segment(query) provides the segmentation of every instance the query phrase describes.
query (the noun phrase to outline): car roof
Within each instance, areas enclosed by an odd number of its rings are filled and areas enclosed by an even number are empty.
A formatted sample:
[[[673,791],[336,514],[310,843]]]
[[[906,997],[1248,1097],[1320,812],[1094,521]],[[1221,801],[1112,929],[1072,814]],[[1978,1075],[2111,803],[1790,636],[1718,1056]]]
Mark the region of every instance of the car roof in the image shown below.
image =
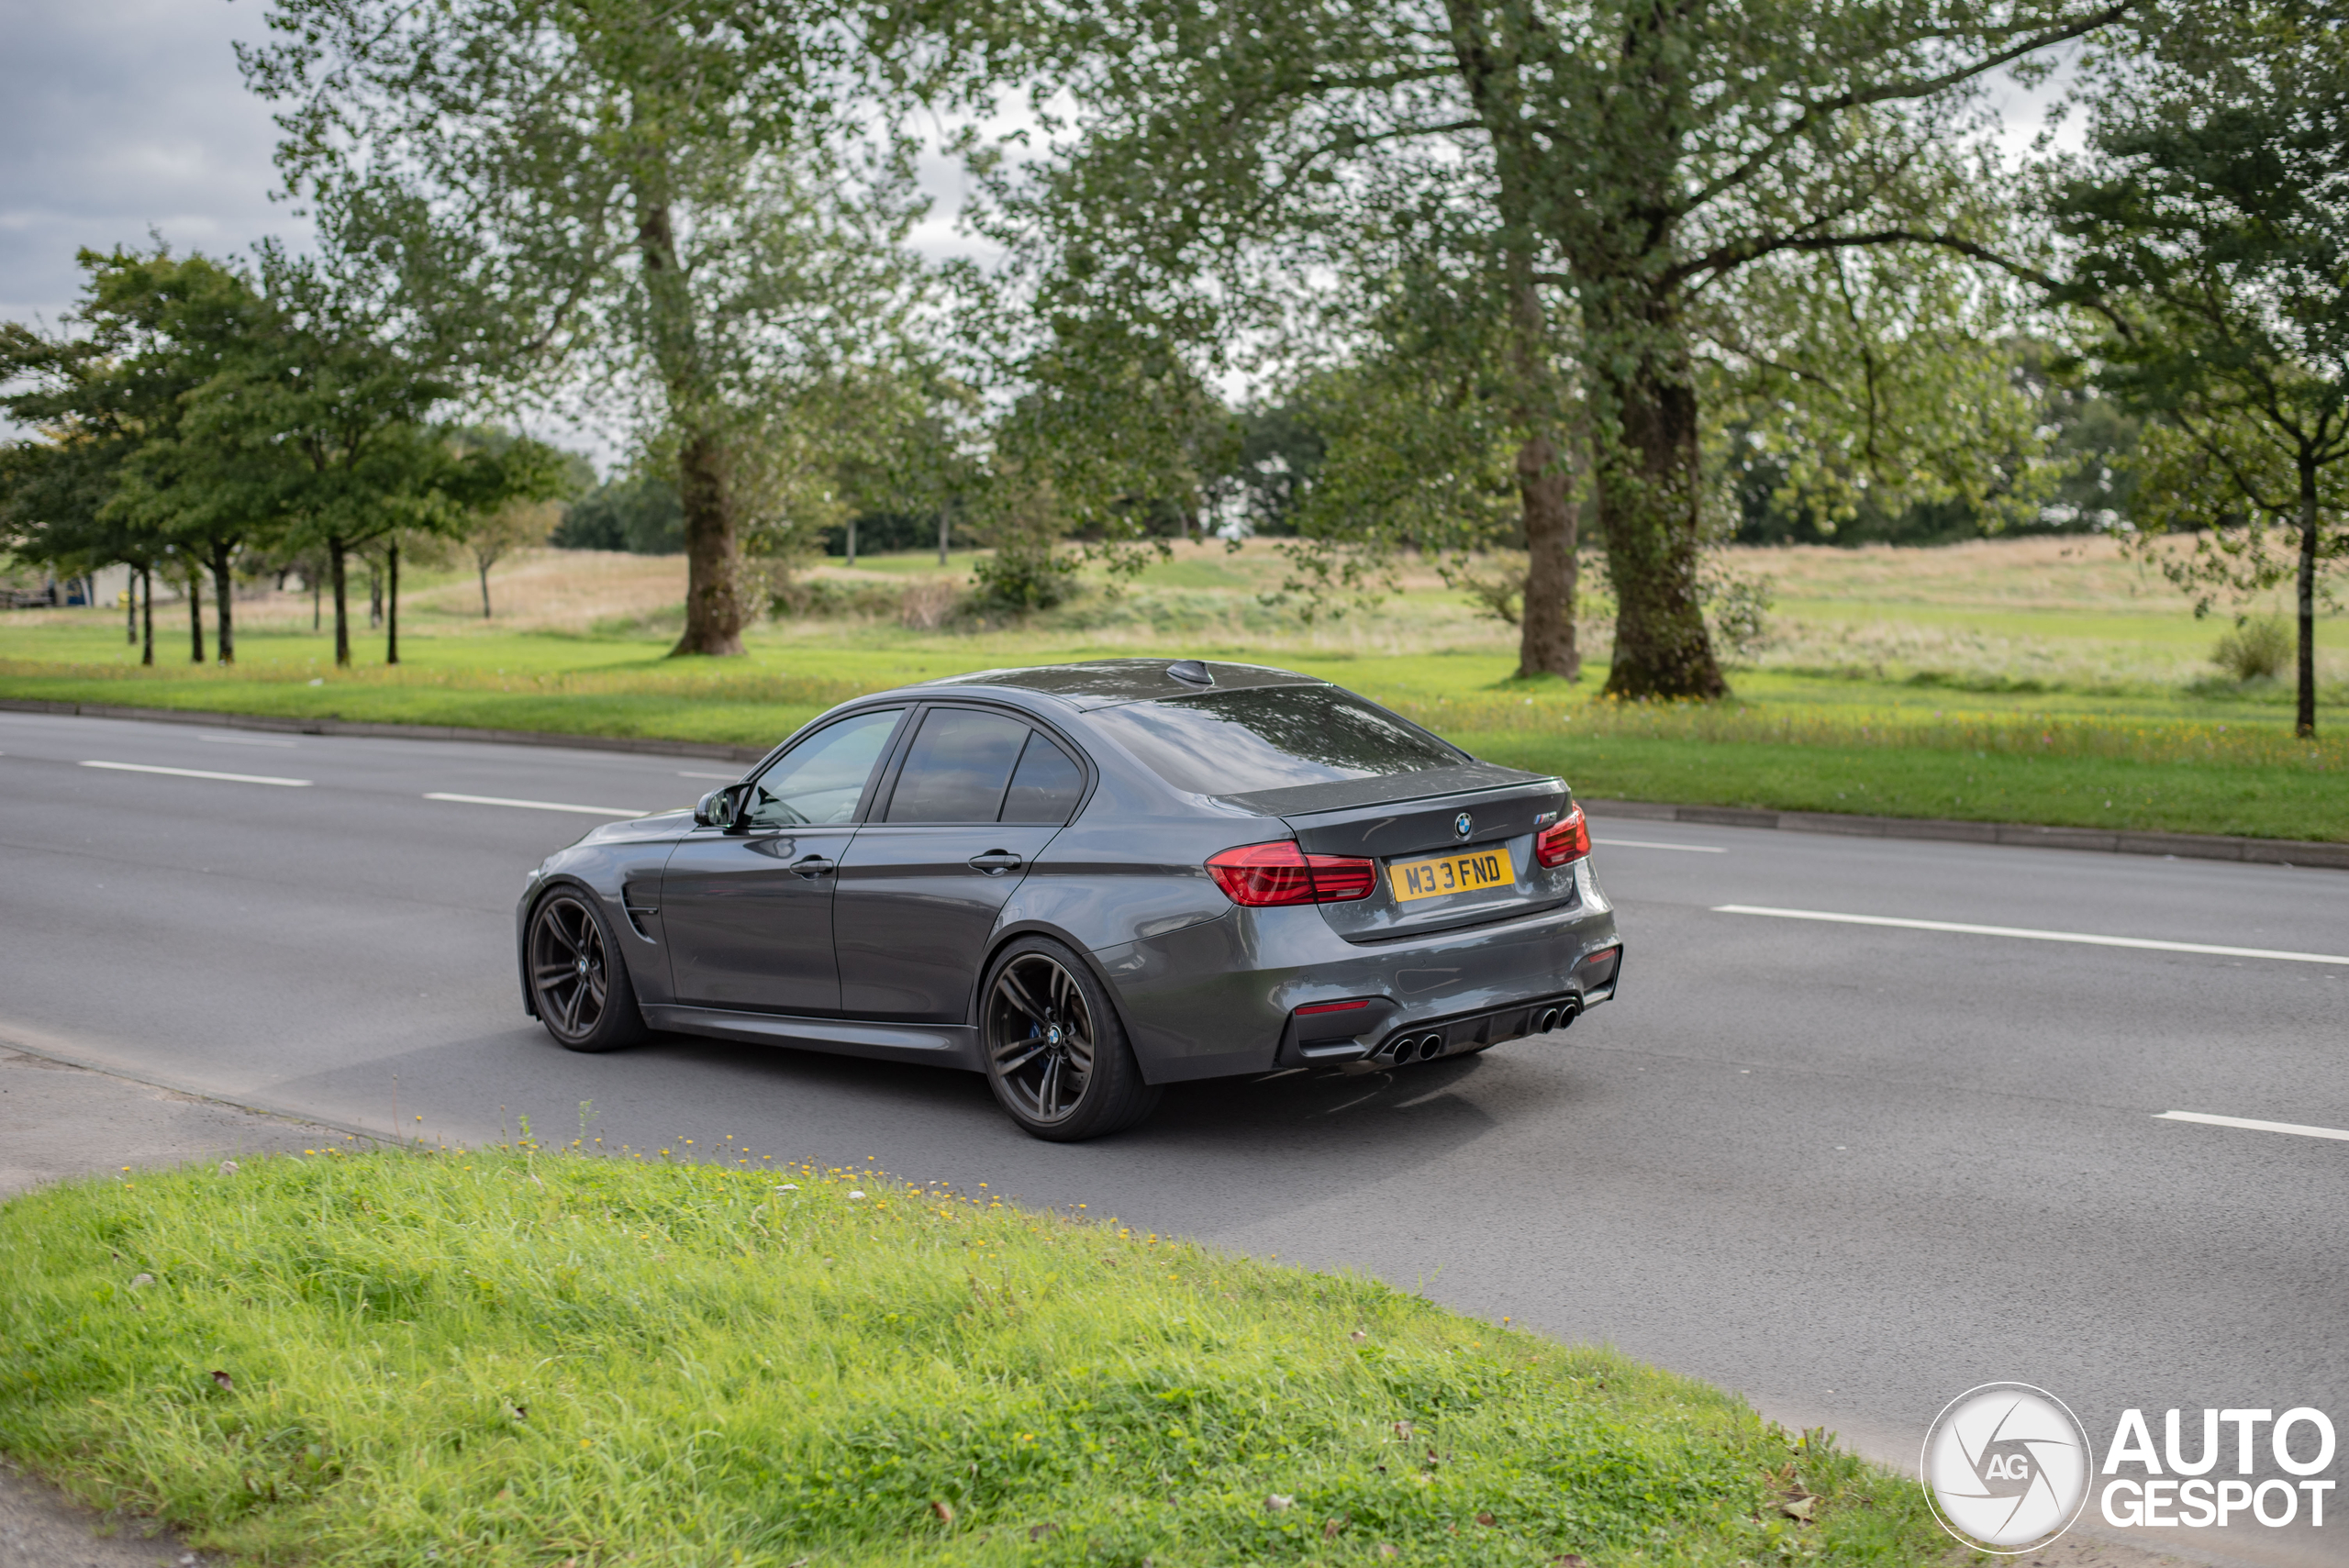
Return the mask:
[[[1006,687],[1054,696],[1084,711],[1128,703],[1250,688],[1329,684],[1317,678],[1266,666],[1208,661],[1130,658],[1080,662],[1053,665],[988,670],[941,678],[906,690],[929,693],[962,686]]]

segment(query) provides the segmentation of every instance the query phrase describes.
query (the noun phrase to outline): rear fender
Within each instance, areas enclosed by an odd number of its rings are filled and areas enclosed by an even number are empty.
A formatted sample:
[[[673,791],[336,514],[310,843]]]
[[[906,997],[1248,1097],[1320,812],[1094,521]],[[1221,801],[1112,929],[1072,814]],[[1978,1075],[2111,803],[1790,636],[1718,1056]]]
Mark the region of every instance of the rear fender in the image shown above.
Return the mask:
[[[1041,921],[1024,919],[997,931],[978,971],[969,1002],[966,1022],[978,1032],[976,1046],[984,1063],[985,1046],[981,1011],[986,980],[1003,951],[1022,938],[1034,936],[1052,939],[1078,955],[1109,1000],[1122,1032],[1130,1045],[1135,1036],[1122,996],[1097,956],[1066,931]],[[1145,1080],[1151,1078],[1145,1062]]]

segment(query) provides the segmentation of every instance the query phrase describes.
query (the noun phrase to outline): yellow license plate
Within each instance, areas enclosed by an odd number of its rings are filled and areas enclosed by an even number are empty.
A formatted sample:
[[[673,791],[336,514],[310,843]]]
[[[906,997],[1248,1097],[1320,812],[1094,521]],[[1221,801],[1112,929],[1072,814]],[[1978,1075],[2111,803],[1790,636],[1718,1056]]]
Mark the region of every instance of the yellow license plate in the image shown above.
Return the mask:
[[[1498,847],[1459,855],[1427,859],[1396,864],[1389,868],[1390,882],[1397,903],[1455,893],[1513,885],[1515,880],[1511,858],[1506,847]]]

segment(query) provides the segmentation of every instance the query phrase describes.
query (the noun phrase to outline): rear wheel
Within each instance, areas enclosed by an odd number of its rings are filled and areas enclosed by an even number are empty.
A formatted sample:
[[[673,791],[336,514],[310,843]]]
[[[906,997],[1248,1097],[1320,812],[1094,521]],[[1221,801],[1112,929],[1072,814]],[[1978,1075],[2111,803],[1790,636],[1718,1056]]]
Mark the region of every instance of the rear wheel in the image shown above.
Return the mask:
[[[561,890],[543,900],[532,916],[526,949],[533,999],[542,1024],[557,1041],[573,1051],[596,1053],[636,1043],[647,1035],[625,962],[615,949],[600,913],[579,893]]]
[[[1074,951],[1049,939],[1027,938],[1011,945],[992,966],[983,995],[981,1029],[988,1081],[998,1101],[1016,1122],[1030,1134],[1048,1140],[1074,1141],[1118,1131],[1141,1120],[1155,1107],[1161,1091],[1145,1083],[1105,989]]]

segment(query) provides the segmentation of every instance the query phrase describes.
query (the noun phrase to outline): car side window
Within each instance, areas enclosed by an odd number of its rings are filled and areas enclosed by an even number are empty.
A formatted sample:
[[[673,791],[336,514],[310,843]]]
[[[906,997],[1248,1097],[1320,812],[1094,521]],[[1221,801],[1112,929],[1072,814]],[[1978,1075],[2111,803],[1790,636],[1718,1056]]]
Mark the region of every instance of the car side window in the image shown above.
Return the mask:
[[[999,820],[1007,823],[1055,824],[1067,822],[1083,793],[1085,775],[1081,767],[1060,746],[1041,733],[1031,731],[1012,776]]]
[[[889,709],[855,715],[823,728],[789,750],[751,784],[742,819],[747,827],[770,828],[846,823],[852,819],[861,796],[904,710]]]
[[[1030,732],[1027,725],[1003,715],[969,709],[938,708],[930,710],[906,755],[885,818],[892,823],[966,823],[996,821],[1015,766]]]

